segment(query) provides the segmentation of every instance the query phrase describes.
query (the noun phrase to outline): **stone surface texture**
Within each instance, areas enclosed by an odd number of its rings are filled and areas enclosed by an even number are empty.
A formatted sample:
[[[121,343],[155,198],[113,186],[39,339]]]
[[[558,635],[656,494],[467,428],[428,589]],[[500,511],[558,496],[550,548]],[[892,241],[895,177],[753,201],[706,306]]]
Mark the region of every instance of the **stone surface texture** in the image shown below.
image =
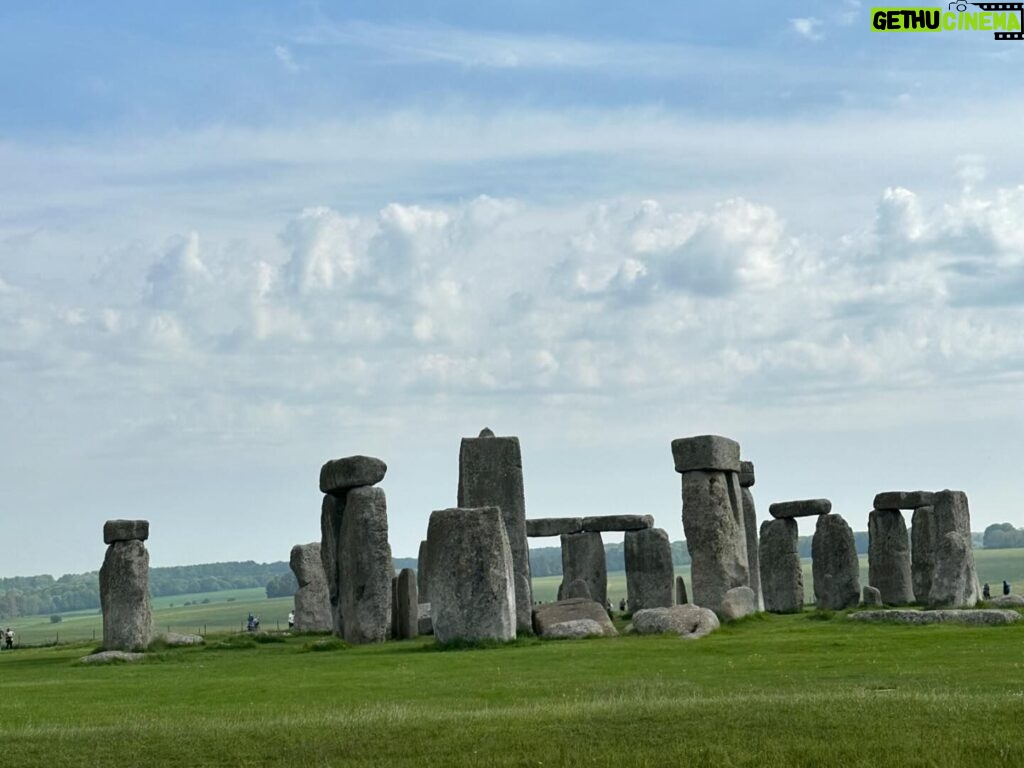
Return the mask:
[[[747,461],[740,461],[739,480],[742,488],[748,488],[755,485],[755,472],[753,462]]]
[[[802,611],[804,602],[803,574],[799,550],[799,532],[796,520],[787,518],[764,521],[760,528],[759,548],[761,580],[765,610],[775,613],[790,613]]]
[[[749,578],[745,523],[738,477],[735,472],[707,471],[688,471],[682,474],[682,518],[687,547],[691,558],[691,598],[694,603],[717,612],[721,607],[726,591],[738,586],[749,586]]]
[[[378,458],[356,455],[326,462],[322,467],[320,473],[320,489],[322,493],[343,496],[352,488],[372,486],[383,480],[387,470],[387,466],[385,462]]]
[[[970,527],[970,516],[967,496],[963,491],[943,490],[934,495],[931,533],[934,544],[934,565],[928,599],[929,607],[972,608],[980,599],[981,591],[974,560]]]
[[[584,598],[592,601],[592,596],[588,584],[581,579],[577,579],[564,586],[562,591],[564,599]]]
[[[589,621],[595,623],[600,629],[600,634],[614,637],[617,633],[604,607],[595,601],[584,598],[567,599],[552,603],[540,604],[534,607],[532,619],[535,632],[542,637],[547,637],[557,626],[568,623],[580,621]]]
[[[396,639],[411,639],[418,636],[418,593],[416,579],[416,573],[413,569],[405,568],[400,571],[397,577],[397,616]]]
[[[435,511],[431,514],[428,527],[428,560],[430,564],[431,615],[434,634],[438,642],[497,640],[506,642],[517,637],[516,599],[512,555],[501,510],[494,506],[481,508],[455,508]]]
[[[596,621],[589,619],[580,619],[559,623],[549,627],[542,637],[553,639],[574,639],[605,635],[604,628]]]
[[[864,585],[862,592],[862,602],[864,606],[873,607],[881,607],[883,603],[880,591],[876,588],[869,585]]]
[[[859,564],[853,532],[847,522],[836,513],[819,516],[812,542],[812,566],[813,582],[816,605],[819,610],[842,610],[857,605],[860,599]]]
[[[732,589],[727,592],[723,600],[719,615],[724,621],[733,621],[757,612],[756,596],[751,588],[746,586],[740,586]]]
[[[113,650],[111,651],[103,651],[85,656],[80,658],[80,662],[84,664],[96,664],[117,663],[132,662],[139,661],[145,658],[145,653],[139,653]]]
[[[607,598],[607,576],[605,552],[601,534],[597,532],[574,533],[561,536],[561,553],[563,569],[563,585],[567,585],[577,580],[581,580],[586,583],[592,599],[604,606]],[[563,596],[568,596],[563,589]]]
[[[427,544],[426,540],[422,540],[419,546],[417,564],[417,580],[418,600],[420,604],[429,603],[427,551]]]
[[[338,541],[338,598],[343,638],[350,643],[359,644],[385,641],[391,633],[393,560],[388,539],[388,525],[385,493],[381,488],[364,486],[352,489],[346,494]]]
[[[1019,622],[1023,615],[1014,610],[1000,609],[975,609],[971,610],[953,609],[942,610],[898,610],[860,611],[849,614],[849,618],[857,621],[911,624],[937,624],[952,623],[979,626],[1003,625]]]
[[[624,558],[628,607],[631,612],[647,608],[668,607],[674,604],[673,594],[674,572],[670,540],[666,531],[656,528],[648,528],[643,530],[627,531],[624,536]]]
[[[484,436],[476,438],[463,438],[460,449],[458,491],[458,508],[480,508],[494,506],[499,507],[505,526],[507,539],[512,557],[517,631],[523,635],[532,632],[532,593],[526,523],[525,498],[520,444],[517,437]]]
[[[933,573],[935,565],[935,542],[932,523],[933,509],[930,505],[915,509],[912,516],[911,535],[911,561],[912,585],[915,601],[921,604],[927,604],[931,587]]]
[[[149,520],[130,520],[118,519],[105,521],[103,531],[104,543],[108,545],[118,541],[146,541],[149,536]]]
[[[321,552],[321,542],[316,542],[302,545],[295,545],[290,552],[290,566],[297,580],[298,588],[294,596],[295,630],[305,632],[333,631],[333,624],[331,606]]]
[[[712,435],[704,435],[673,440],[671,446],[676,472],[705,471],[740,472],[740,445],[735,441],[724,437]]]
[[[103,648],[108,651],[134,651],[143,650],[149,645],[152,635],[152,621],[149,588],[149,554],[141,540],[116,541],[108,546],[99,575],[100,598],[103,617]]]
[[[680,605],[684,605],[689,603],[688,595],[685,581],[683,576],[676,576],[675,583],[675,592],[676,604]]]
[[[877,588],[885,605],[908,605],[914,601],[909,538],[902,512],[897,509],[875,509],[870,512],[868,522],[869,544],[869,582],[872,587]]]
[[[546,537],[559,536],[565,534],[583,532],[583,517],[563,517],[561,518],[541,518],[526,521],[527,537]]]
[[[709,609],[688,604],[662,608],[645,609],[634,614],[632,621],[633,629],[639,634],[675,633],[686,639],[698,639],[707,635],[719,628],[720,622],[715,613]]]
[[[592,516],[583,518],[582,528],[583,532],[597,532],[630,531],[648,529],[653,528],[654,520],[651,515],[637,515],[623,514],[619,515]]]
[[[925,491],[893,491],[878,493],[874,498],[873,509],[893,509],[910,510],[925,506],[931,506],[934,501],[934,493]]]
[[[755,596],[755,604],[758,611],[764,611],[764,603],[761,585],[759,558],[759,539],[756,506],[749,486],[745,487],[740,482],[747,552],[747,561],[750,587],[753,591]]]
[[[832,505],[829,499],[810,499],[808,500],[798,500],[774,503],[769,506],[769,514],[776,519],[818,516],[830,513]]]
[[[330,495],[325,495],[322,502],[321,519],[321,558],[324,570],[330,608],[333,631],[339,637],[343,636],[339,595],[339,581],[340,573],[338,556],[341,522],[344,510],[344,498],[336,498]]]

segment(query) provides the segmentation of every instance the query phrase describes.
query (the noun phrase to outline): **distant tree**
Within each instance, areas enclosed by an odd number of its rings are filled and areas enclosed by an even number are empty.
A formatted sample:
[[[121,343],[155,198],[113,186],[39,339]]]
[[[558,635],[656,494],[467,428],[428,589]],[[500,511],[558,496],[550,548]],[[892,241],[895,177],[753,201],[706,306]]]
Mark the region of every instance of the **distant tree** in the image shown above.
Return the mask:
[[[985,530],[982,538],[983,546],[987,549],[1024,548],[1024,529],[1019,529],[1008,523],[989,525]]]
[[[266,594],[268,598],[293,596],[299,587],[293,571],[289,570],[288,572],[270,579],[266,585]]]
[[[53,624],[62,623],[62,616],[59,614],[54,614],[50,616],[50,622]]]

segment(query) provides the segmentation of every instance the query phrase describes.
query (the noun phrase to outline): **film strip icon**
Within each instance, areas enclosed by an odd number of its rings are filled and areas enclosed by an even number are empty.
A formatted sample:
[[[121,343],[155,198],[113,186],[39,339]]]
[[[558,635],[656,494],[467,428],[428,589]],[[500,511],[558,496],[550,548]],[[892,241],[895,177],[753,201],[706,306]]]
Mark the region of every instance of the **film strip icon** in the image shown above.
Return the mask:
[[[1017,12],[1021,14],[1021,21],[1024,22],[1024,2],[986,2],[976,3],[972,2],[971,4],[985,11],[1002,11]],[[1024,32],[997,32],[994,33],[994,40],[1015,40],[1019,41],[1024,40]]]

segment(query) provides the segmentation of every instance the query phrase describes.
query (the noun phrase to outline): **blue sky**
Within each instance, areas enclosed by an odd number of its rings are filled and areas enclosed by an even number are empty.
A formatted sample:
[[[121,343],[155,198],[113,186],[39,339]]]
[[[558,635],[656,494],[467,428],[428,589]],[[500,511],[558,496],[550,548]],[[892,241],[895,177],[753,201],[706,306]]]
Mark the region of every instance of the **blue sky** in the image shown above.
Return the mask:
[[[970,494],[975,527],[1024,519],[1012,478],[1022,459],[1024,341],[1024,161],[1017,148],[1024,46],[992,41],[991,34],[873,35],[866,5],[836,2],[617,5],[528,3],[41,3],[0,10],[0,412],[1,575],[92,570],[102,561],[101,522],[114,517],[150,518],[154,564],[285,558],[292,544],[318,538],[317,471],[326,459],[363,452],[385,458],[395,554],[413,556],[431,510],[454,504],[459,438],[485,427],[522,438],[529,515],[644,512],[680,539],[679,487],[668,452],[671,438],[710,432],[734,436],[759,468],[758,503],[825,495],[860,530],[877,490],[958,487]]]

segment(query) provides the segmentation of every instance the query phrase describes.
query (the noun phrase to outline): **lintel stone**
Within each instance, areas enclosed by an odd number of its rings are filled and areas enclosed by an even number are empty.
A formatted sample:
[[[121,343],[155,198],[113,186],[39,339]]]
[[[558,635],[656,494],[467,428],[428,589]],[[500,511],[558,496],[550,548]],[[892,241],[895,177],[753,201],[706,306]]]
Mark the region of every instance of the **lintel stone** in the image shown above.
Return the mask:
[[[680,473],[692,471],[719,471],[740,472],[740,447],[738,442],[725,437],[710,435],[704,435],[673,440],[671,445],[676,471]]]
[[[830,513],[832,505],[829,499],[811,499],[773,503],[769,507],[769,512],[775,519],[817,516]]]
[[[893,491],[878,493],[874,498],[873,508],[878,510],[889,509],[903,509],[908,510],[933,505],[935,493],[926,491]]]

